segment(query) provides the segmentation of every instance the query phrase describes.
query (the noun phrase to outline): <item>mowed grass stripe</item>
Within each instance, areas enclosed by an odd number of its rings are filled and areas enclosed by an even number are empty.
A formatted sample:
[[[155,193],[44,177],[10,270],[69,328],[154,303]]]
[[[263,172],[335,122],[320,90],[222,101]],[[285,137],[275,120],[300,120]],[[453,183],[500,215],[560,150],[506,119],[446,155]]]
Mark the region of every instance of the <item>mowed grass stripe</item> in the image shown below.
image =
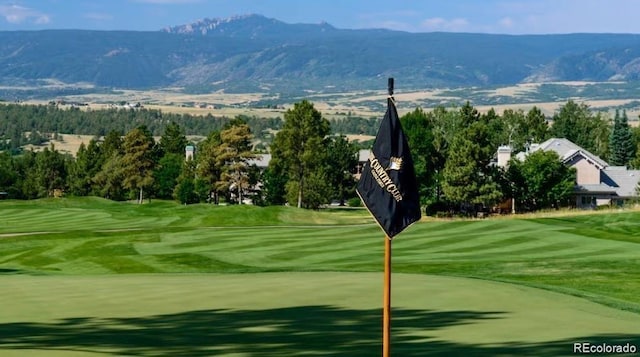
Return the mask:
[[[33,231],[33,227],[41,226],[48,228],[44,231],[90,230],[113,229],[121,229],[153,227],[158,225],[159,220],[152,218],[134,221],[126,221],[113,219],[111,216],[98,213],[87,212],[83,213],[77,212],[54,212],[43,211],[39,212],[31,212],[22,216],[15,216],[5,221],[4,225],[0,226],[1,233],[12,233]]]
[[[191,231],[187,234],[181,232],[162,234],[158,242],[150,243],[141,243],[136,245],[137,249],[144,253],[162,252],[167,249],[198,251],[214,244],[217,249],[244,251],[253,249],[286,251],[291,250],[306,249],[316,246],[320,247],[338,242],[344,242],[348,244],[357,244],[360,235],[351,234],[352,230],[347,230],[346,234],[351,238],[347,239],[339,239],[335,237],[344,237],[345,233],[344,228],[325,228],[300,230],[296,228],[289,228],[285,229],[279,228],[263,228],[258,232],[254,230],[236,230],[235,235],[223,233],[223,236],[217,236],[223,231],[219,230],[214,231],[204,230]]]
[[[555,253],[584,254],[596,254],[605,248],[602,241],[594,240],[570,233],[563,233],[564,229],[556,230],[555,234],[551,235],[547,232],[540,232],[533,226],[526,235],[511,229],[509,234],[496,234],[486,227],[474,227],[468,224],[469,232],[455,235],[449,238],[439,238],[435,240],[426,240],[419,237],[411,237],[416,239],[398,240],[397,246],[407,250],[412,249],[419,251],[424,249],[437,256],[451,254],[460,256],[471,255],[476,255],[480,258],[484,256],[494,258],[508,255],[512,257],[535,257],[539,254],[547,256]],[[623,252],[630,247],[627,247],[620,243],[616,252]],[[607,246],[607,254],[614,253]],[[459,240],[458,236],[465,237]],[[413,243],[404,243],[409,240]]]
[[[15,204],[0,202],[0,214],[7,206],[14,217],[29,217],[30,213],[47,211],[51,216],[41,222],[31,219],[31,232],[56,232],[48,234],[0,238],[0,274],[85,274],[255,272],[286,271],[381,271],[384,236],[370,218],[349,212],[310,212],[289,207],[266,208],[246,207],[181,206],[167,202],[157,202],[140,206],[94,200],[48,200]],[[428,220],[414,224],[393,241],[394,271],[418,274],[438,274],[500,280],[564,291],[598,301],[615,302],[619,308],[640,312],[640,279],[633,278],[640,268],[632,262],[640,258],[640,244],[633,241],[639,229],[640,213],[593,219],[583,216],[548,220],[509,219],[434,221]],[[236,227],[211,227],[212,224],[229,224],[235,220],[243,225]],[[615,225],[615,234],[606,234],[606,225]],[[609,269],[603,268],[612,262],[620,262]],[[632,238],[625,240],[620,235],[626,232]],[[549,262],[541,267],[538,262]],[[593,267],[599,267],[594,275]]]
[[[241,231],[232,239],[228,240],[222,244],[227,248],[237,250],[248,250],[256,248],[263,249],[275,249],[283,251],[302,249],[307,249],[315,247],[323,247],[329,244],[346,244],[349,246],[361,244],[362,238],[369,238],[369,234],[370,228],[355,228],[329,227],[307,228],[303,230],[295,228],[274,228],[262,229],[258,235],[253,230],[248,233]]]
[[[331,238],[340,234],[326,228],[322,230],[316,230],[316,236],[312,241],[302,237],[284,242],[280,240],[265,240],[261,238],[251,238],[251,243],[247,243],[247,237],[239,237],[234,240],[228,240],[232,244],[225,246],[216,238],[206,241],[198,242],[203,244],[216,245],[212,250],[230,250],[245,251],[253,249],[265,249],[265,246],[270,246],[286,255],[290,252],[305,251],[313,253],[320,249],[320,254],[327,244],[337,249],[343,250],[350,248],[375,247],[375,238],[370,240],[355,238],[339,240]],[[68,253],[71,258],[79,254],[101,254],[105,252],[112,252],[114,244],[117,240],[99,240],[83,243],[80,247],[76,247]],[[574,249],[579,246],[571,243],[552,243],[545,241],[543,245],[518,250],[510,249],[511,256],[528,255],[541,252],[547,254],[555,250]],[[462,257],[464,252],[475,255],[487,255],[481,249],[467,247],[465,248],[458,248],[451,251],[429,251],[429,253],[437,257],[439,253],[455,254]],[[137,250],[145,250],[140,247],[149,246],[145,243],[136,243]],[[277,236],[299,236],[299,229],[293,235],[278,233]],[[495,246],[498,242],[489,242],[489,246]],[[198,250],[204,246],[198,245],[192,248]],[[149,243],[162,246],[163,242],[158,243]],[[492,257],[501,252],[498,252],[487,256]],[[456,238],[456,244],[461,244]],[[155,237],[150,240],[159,240]],[[94,244],[95,248],[89,249]],[[477,237],[475,241],[481,241]],[[179,248],[174,245],[173,249]],[[127,252],[132,254],[135,252]]]
[[[323,255],[334,254],[338,251],[347,251],[356,248],[350,256],[361,255],[364,248],[375,249],[378,239],[368,239],[367,234],[361,240],[357,238],[338,240],[329,237],[340,235],[332,229],[317,230],[317,237],[310,241],[306,238],[291,239],[285,242],[265,240],[260,238],[251,238],[251,243],[247,244],[247,237],[239,237],[234,240],[230,240],[230,245],[222,244],[216,237],[206,242],[199,243],[208,243],[209,247],[200,245],[187,249],[178,249],[175,245],[171,247],[162,246],[164,243],[149,243],[161,245],[160,253],[163,249],[174,249],[187,253],[196,253],[200,251],[217,251],[222,252],[226,251],[249,252],[254,249],[260,250],[274,260],[293,260],[308,259],[315,254],[319,256],[309,261],[315,264],[322,261]],[[109,240],[101,239],[86,242],[64,254],[73,259],[81,255],[91,256],[106,253],[112,255],[136,255],[140,251],[145,252],[141,247],[148,246],[148,243],[137,243],[135,252],[129,244],[117,245],[117,238]],[[520,250],[511,250],[510,256],[523,256],[541,252],[548,255],[555,250],[574,249],[576,245],[568,243],[546,243],[542,245]],[[470,255],[476,256],[480,259],[493,258],[502,254],[496,251],[492,254],[469,248],[470,251],[465,254],[455,250],[451,252],[432,252],[427,250],[430,256],[436,258],[443,256],[448,257],[452,254],[461,258]],[[299,235],[300,230],[296,229],[292,235]],[[290,234],[278,233],[277,236],[288,236]],[[270,254],[270,250],[280,253]],[[327,247],[331,245],[332,249],[327,251]],[[456,238],[457,245],[460,243]]]

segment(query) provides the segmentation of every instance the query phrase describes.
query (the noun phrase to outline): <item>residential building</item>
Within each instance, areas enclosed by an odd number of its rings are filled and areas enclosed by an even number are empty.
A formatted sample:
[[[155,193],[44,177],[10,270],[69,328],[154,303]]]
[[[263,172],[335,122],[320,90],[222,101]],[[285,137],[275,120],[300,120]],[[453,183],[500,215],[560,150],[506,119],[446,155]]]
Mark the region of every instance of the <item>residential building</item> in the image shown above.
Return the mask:
[[[601,158],[568,140],[563,138],[553,138],[539,144],[532,144],[527,151],[518,153],[514,156],[522,161],[530,153],[540,150],[556,152],[564,164],[576,168],[575,206],[579,208],[593,208],[604,205],[620,205],[625,200],[639,197],[636,189],[640,180],[640,170],[630,170],[625,167],[611,166]],[[498,152],[498,166],[506,167],[511,156],[511,147],[499,147]]]

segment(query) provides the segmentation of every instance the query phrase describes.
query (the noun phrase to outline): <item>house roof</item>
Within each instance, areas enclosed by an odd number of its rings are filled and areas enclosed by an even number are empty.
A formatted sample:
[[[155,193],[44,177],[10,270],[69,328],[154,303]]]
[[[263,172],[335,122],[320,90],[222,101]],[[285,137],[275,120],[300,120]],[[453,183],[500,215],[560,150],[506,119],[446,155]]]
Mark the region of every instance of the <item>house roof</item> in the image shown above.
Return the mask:
[[[629,170],[625,167],[615,166],[611,166],[603,159],[568,140],[563,138],[552,138],[540,144],[533,144],[530,148],[529,152],[533,152],[539,150],[552,151],[556,152],[564,163],[568,163],[578,156],[582,156],[600,170],[600,183],[591,185],[582,185],[576,186],[576,191],[580,193],[594,193],[614,194],[622,198],[637,197],[636,189],[640,180],[640,170]],[[515,156],[521,160],[525,159],[527,153],[519,153]]]
[[[576,188],[576,192],[583,194],[616,194],[616,189],[606,184],[603,183],[599,184],[577,185]]]
[[[617,195],[621,197],[632,197],[637,196],[636,189],[640,180],[640,170],[628,170],[625,168],[613,167],[609,167],[602,171],[603,181],[607,178],[614,182],[617,186],[613,186]]]
[[[271,159],[271,154],[257,154],[255,158],[247,160],[247,165],[250,166],[255,164],[256,166],[260,168],[267,168]]]
[[[592,161],[601,169],[608,167],[608,163],[596,155],[590,152],[568,140],[563,138],[552,138],[531,148],[532,152],[537,150],[552,151],[556,152],[563,162],[567,162],[574,158],[577,155],[581,155]]]

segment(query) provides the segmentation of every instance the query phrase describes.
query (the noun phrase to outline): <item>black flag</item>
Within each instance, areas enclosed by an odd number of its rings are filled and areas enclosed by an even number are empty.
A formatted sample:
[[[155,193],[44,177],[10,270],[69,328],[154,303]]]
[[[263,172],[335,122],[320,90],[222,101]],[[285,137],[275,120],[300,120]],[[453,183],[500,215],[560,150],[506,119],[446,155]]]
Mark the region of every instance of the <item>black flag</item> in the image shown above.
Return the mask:
[[[400,123],[393,98],[388,98],[388,107],[374,142],[369,159],[363,168],[357,189],[358,194],[370,212],[389,238],[392,238],[421,217],[417,183],[413,163],[408,144]]]

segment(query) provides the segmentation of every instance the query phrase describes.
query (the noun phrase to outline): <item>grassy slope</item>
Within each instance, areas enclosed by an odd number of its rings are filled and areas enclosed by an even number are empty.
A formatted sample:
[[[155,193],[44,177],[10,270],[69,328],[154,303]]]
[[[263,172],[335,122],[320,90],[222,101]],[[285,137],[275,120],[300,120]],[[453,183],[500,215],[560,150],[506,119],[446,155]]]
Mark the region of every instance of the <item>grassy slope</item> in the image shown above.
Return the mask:
[[[33,202],[0,202],[0,234],[6,234],[0,241],[0,272],[38,274],[190,273],[233,273],[291,271],[337,271],[370,272],[381,270],[382,246],[380,231],[364,211],[330,212],[313,212],[284,207],[244,207],[181,206],[168,202],[157,202],[142,206],[85,198],[77,200],[53,200]],[[513,282],[549,289],[583,297],[618,308],[640,312],[640,237],[640,213],[628,213],[537,219],[422,222],[411,227],[394,242],[394,272],[447,275]],[[42,232],[23,236],[6,236],[17,232]]]
[[[382,234],[365,211],[312,212],[285,207],[245,207],[181,206],[165,201],[140,206],[90,198],[0,203],[0,284],[3,292],[0,307],[0,354],[8,356],[184,355],[249,356],[313,355],[334,356],[371,356],[379,353],[382,252]],[[394,241],[393,353],[408,356],[465,354],[482,356],[513,355],[569,355],[573,341],[640,344],[640,278],[639,212],[535,219],[501,219],[465,221],[426,221],[414,225]],[[550,290],[530,289],[523,284]]]

